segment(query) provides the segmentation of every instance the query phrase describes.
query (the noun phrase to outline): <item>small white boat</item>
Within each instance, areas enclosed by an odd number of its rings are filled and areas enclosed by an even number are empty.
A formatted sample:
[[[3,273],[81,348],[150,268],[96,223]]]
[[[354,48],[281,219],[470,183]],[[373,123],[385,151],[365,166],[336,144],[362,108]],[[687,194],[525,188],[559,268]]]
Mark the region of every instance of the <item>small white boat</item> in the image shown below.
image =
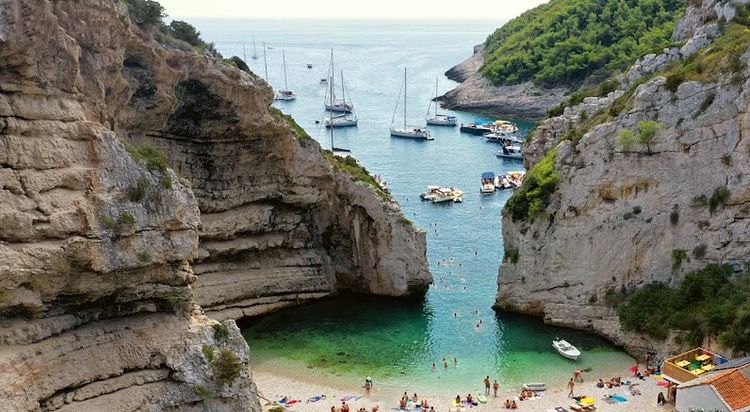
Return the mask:
[[[438,109],[439,103],[435,100],[438,96],[438,78],[436,78],[435,96],[430,102],[427,113],[426,122],[428,125],[443,126],[457,126],[457,119],[455,116],[451,116],[443,114],[438,114]],[[434,101],[435,111],[433,116],[429,118],[430,111]]]
[[[352,127],[356,127],[358,122],[356,115],[343,114],[330,117],[325,117],[324,122],[326,128],[334,127],[335,128]]]
[[[312,69],[313,67],[313,65],[308,63],[307,66],[308,69]]]
[[[546,389],[546,384],[542,383],[527,383],[522,385],[523,390],[540,391],[545,391]]]
[[[580,357],[581,353],[578,349],[563,339],[559,338],[555,338],[553,341],[553,346],[561,356],[572,360],[576,360]]]
[[[439,186],[427,186],[427,191],[420,194],[420,199],[424,201],[432,201],[432,200],[435,196],[440,188]]]
[[[481,177],[481,181],[480,194],[490,194],[494,193],[496,188],[495,185],[496,177],[493,172],[484,172]]]
[[[320,80],[320,84],[328,84],[329,82],[327,78],[321,78]]]
[[[394,127],[396,113],[401,97],[400,92],[396,104],[396,110],[394,110],[394,115],[392,119],[390,130],[390,135],[393,137],[399,137],[423,140],[434,140],[429,130],[421,127],[407,125],[407,98],[406,100],[407,92],[407,69],[404,67],[404,77],[402,85],[404,108],[404,112],[403,127],[399,128]]]
[[[448,202],[461,203],[463,199],[463,191],[450,187],[427,186],[427,191],[420,194],[420,198],[424,201],[430,201],[434,203],[444,203]]]
[[[496,120],[491,127],[497,132],[513,133],[517,133],[519,130],[518,126],[515,124],[505,120]]]
[[[502,147],[501,151],[497,152],[496,156],[501,158],[510,159],[523,160],[521,148],[519,145],[507,145]]]
[[[524,171],[510,171],[505,175],[497,176],[495,180],[495,184],[496,188],[500,190],[511,189],[515,189],[521,186],[524,177],[526,172]]]

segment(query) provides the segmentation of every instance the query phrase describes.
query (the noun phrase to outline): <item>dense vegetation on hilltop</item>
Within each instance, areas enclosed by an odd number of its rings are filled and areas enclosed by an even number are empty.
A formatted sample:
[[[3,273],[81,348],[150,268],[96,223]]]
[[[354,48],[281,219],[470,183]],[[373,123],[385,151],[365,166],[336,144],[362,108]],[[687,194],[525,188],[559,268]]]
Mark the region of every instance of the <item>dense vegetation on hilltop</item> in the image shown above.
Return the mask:
[[[623,69],[643,55],[660,50],[669,45],[675,22],[686,5],[684,0],[551,0],[550,2],[531,10],[512,20],[497,30],[487,39],[482,73],[496,84],[508,85],[529,81],[548,87],[579,83],[592,75],[595,82],[605,80],[614,70]]]
[[[722,344],[738,351],[747,351],[750,345],[750,268],[743,274],[733,277],[733,266],[712,264],[700,270],[689,273],[677,288],[670,288],[661,283],[652,283],[633,293],[620,295],[613,291],[608,294],[608,301],[615,303],[625,298],[625,303],[619,309],[620,321],[625,329],[638,331],[659,339],[665,339],[671,329],[681,331],[680,338],[694,347],[701,345],[705,337],[717,337]]]

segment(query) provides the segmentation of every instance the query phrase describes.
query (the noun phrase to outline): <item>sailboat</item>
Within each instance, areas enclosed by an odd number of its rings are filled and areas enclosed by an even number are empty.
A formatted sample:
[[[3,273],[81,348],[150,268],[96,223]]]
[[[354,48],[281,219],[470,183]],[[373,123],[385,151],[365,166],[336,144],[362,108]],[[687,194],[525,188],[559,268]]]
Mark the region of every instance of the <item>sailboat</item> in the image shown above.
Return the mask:
[[[253,53],[251,57],[253,60],[257,60],[258,58],[257,50],[256,45],[255,39],[253,35]]]
[[[445,126],[457,126],[457,120],[455,116],[451,116],[443,114],[438,114],[438,108],[439,104],[436,100],[438,96],[438,78],[436,77],[435,95],[434,99],[430,101],[426,118],[426,122],[428,125]],[[433,103],[434,101],[435,109],[434,116],[429,118],[430,109]]]
[[[285,53],[282,49],[283,70],[284,74],[284,89],[278,91],[275,98],[276,100],[289,101],[295,100],[297,96],[295,92],[291,91],[288,87],[286,66]]]
[[[337,99],[335,95],[334,81],[333,81],[335,72],[334,67],[333,50],[331,50],[331,63],[330,90],[331,98],[324,102],[325,109],[329,111],[341,113],[346,113],[353,112],[354,108],[353,104],[350,102],[346,102],[345,95],[345,91],[342,82],[342,99]]]
[[[334,129],[337,127],[328,127],[330,131],[331,149],[334,156],[340,156],[344,157],[349,156],[351,151],[347,149],[337,148],[334,142]],[[333,88],[333,52],[331,52],[332,61],[331,70],[331,79],[330,84],[332,85],[331,88]],[[334,102],[334,97],[332,91],[329,96],[329,106],[332,107]],[[329,115],[328,119],[334,119],[334,111],[329,109]]]
[[[356,113],[353,112],[353,106],[351,104],[352,112],[341,112],[337,115],[333,115],[334,110],[330,109],[336,106],[333,100],[335,84],[333,76],[334,64],[332,55],[331,66],[331,72],[332,74],[329,83],[329,91],[330,101],[327,107],[331,114],[332,115],[324,119],[325,127],[330,128],[355,127],[357,126],[358,120]],[[343,75],[343,70],[340,73],[341,80],[342,94],[343,99],[341,104],[346,105],[346,93]]]
[[[264,69],[265,75],[265,79],[266,83],[269,83],[267,59],[265,41],[263,44]]]
[[[425,140],[434,140],[430,132],[424,128],[416,126],[407,126],[407,69],[404,67],[403,93],[404,97],[404,121],[402,129],[394,127],[394,123],[399,101],[400,101],[400,91],[399,94],[399,98],[397,101],[390,129],[390,135],[394,137],[401,137]]]

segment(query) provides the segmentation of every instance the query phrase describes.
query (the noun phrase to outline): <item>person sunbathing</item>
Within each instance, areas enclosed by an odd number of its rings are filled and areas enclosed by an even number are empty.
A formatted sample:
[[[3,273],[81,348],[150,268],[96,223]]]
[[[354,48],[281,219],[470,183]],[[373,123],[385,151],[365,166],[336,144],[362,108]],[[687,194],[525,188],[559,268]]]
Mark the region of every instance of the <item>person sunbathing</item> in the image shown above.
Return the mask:
[[[456,404],[460,404],[461,402],[461,400],[460,395],[457,395],[455,399]]]
[[[512,401],[511,405],[511,409],[517,409],[518,407],[515,401],[516,400]]]
[[[596,386],[599,388],[604,388],[605,386],[605,385],[604,381],[600,378],[597,383]]]
[[[525,392],[526,391],[522,390],[519,395],[519,400],[523,401],[524,399],[525,401],[526,396]]]
[[[641,395],[639,388],[637,388],[636,384],[631,384],[629,387],[631,394],[636,395]]]
[[[509,400],[507,398],[505,402],[505,407],[506,409],[510,409],[511,408],[511,404]]]
[[[348,412],[350,411],[350,407],[349,406],[346,402],[342,402],[341,412]]]
[[[399,401],[399,406],[401,410],[407,410],[407,400],[403,398]]]
[[[473,404],[474,402],[473,398],[471,394],[468,394],[466,400],[468,404]]]

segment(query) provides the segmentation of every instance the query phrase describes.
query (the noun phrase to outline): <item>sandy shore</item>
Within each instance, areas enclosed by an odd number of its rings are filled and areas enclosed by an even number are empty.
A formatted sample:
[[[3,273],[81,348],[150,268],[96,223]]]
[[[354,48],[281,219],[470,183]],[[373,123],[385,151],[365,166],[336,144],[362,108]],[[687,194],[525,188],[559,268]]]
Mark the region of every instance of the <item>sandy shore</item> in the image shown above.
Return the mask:
[[[350,387],[336,387],[279,376],[265,371],[254,371],[254,378],[262,396],[268,400],[277,401],[285,396],[302,401],[288,410],[300,412],[329,412],[332,406],[340,407],[342,397],[354,395],[358,397],[347,402],[353,412],[364,406],[369,412],[373,406],[378,406],[381,412],[396,412],[401,393],[389,393],[385,391],[379,391],[375,380],[375,389],[369,398],[364,396],[364,390],[355,384]],[[594,385],[599,377],[584,373],[585,382],[576,384],[574,392],[576,396],[584,395],[594,397],[597,401],[596,406],[599,411],[633,412],[654,411],[674,412],[673,406],[656,406],[656,400],[659,392],[667,393],[665,388],[657,385],[658,379],[651,377],[638,382],[642,395],[638,396],[631,396],[627,388],[621,387],[612,389],[598,388]],[[567,388],[563,386],[550,386],[542,397],[517,402],[519,410],[538,411],[545,411],[561,406],[570,411],[569,405],[575,401],[567,396]],[[488,402],[466,410],[473,412],[498,411],[506,399],[515,399],[521,388],[501,388],[496,399],[490,394]],[[442,393],[430,393],[429,389],[417,392],[421,398],[426,398],[437,412],[447,412],[456,394]],[[626,402],[611,404],[604,402],[603,397],[607,394],[616,394],[625,396]],[[315,402],[306,402],[310,397],[326,395],[325,399]],[[266,410],[275,405],[269,403],[264,406]],[[481,385],[482,377],[478,377],[478,389]],[[629,376],[625,370],[622,376]],[[408,394],[414,393],[414,388]]]

